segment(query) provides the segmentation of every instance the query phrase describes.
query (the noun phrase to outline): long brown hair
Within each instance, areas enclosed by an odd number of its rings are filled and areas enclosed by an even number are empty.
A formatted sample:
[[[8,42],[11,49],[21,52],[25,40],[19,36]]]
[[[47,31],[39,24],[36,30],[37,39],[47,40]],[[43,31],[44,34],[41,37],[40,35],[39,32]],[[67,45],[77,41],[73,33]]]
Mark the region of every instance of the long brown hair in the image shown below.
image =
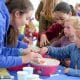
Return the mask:
[[[5,38],[6,42],[6,46],[11,47],[15,47],[17,43],[19,32],[17,28],[14,28],[14,26],[10,25],[8,31],[7,32],[7,36]]]
[[[8,7],[9,11],[11,14],[15,14],[16,11],[19,11],[20,15],[23,15],[24,13],[28,13],[28,12],[33,10],[33,6],[31,2],[28,0],[11,0],[10,2],[6,3],[7,7]],[[6,45],[11,47],[15,47],[17,42],[19,33],[18,29],[14,26],[10,25],[9,29],[7,33],[7,36],[5,38],[5,43]]]
[[[45,0],[43,4],[44,5],[43,8],[42,12],[46,19],[48,20],[52,20],[52,13],[56,5],[59,1],[62,1],[60,0]]]

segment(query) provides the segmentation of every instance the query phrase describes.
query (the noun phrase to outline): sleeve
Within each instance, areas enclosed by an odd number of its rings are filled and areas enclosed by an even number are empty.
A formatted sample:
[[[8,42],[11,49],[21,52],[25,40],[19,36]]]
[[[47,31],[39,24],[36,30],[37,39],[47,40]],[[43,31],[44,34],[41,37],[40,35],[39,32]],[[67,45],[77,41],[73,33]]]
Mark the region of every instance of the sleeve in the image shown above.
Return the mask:
[[[0,14],[0,47],[3,47],[4,43],[4,36],[6,32],[5,33],[6,22],[1,13]]]
[[[69,73],[68,71],[67,75],[78,77],[80,77],[80,70],[78,69],[69,68]]]
[[[22,41],[23,40],[25,36],[22,34],[20,34],[18,38],[19,41]]]
[[[73,45],[69,45],[65,47],[56,47],[58,48],[50,46],[48,48],[48,52],[46,53],[52,57],[59,59],[65,59],[66,57],[70,57],[70,53],[72,53],[70,51],[72,50],[71,46]]]
[[[40,12],[42,11],[43,7],[43,2],[41,1],[37,9],[35,14],[35,18],[39,21],[40,17]]]
[[[24,48],[22,49],[28,48],[28,44],[18,40],[17,46],[15,47],[20,48]]]
[[[9,56],[19,56],[20,54],[20,49],[18,48],[12,48],[2,47],[4,48],[0,49],[2,51],[0,55]]]
[[[59,34],[60,33],[62,32],[63,28],[63,26],[59,24],[55,23],[45,32],[43,33],[46,34],[46,35],[48,39],[48,40],[52,40],[52,39],[57,37]]]
[[[22,64],[22,59],[19,55],[18,57],[12,56],[6,56],[0,55],[0,68],[7,68],[17,66]]]
[[[24,49],[28,47],[29,46],[21,41],[18,41],[18,42],[15,48],[4,47],[0,48],[1,53],[0,54],[0,55],[11,56],[20,56],[21,54],[20,50],[21,52],[21,49]]]
[[[55,41],[53,41],[53,44],[52,42],[51,46],[56,47],[61,47],[61,38]]]

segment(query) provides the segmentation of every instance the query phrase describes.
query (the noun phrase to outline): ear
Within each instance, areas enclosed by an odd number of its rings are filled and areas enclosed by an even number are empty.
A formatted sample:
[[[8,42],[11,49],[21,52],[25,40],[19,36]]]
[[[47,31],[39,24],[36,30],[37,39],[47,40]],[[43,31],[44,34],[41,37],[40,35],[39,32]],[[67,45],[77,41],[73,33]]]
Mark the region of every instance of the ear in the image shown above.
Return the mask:
[[[19,18],[20,16],[20,12],[19,11],[15,11],[15,15],[14,13],[15,17]]]

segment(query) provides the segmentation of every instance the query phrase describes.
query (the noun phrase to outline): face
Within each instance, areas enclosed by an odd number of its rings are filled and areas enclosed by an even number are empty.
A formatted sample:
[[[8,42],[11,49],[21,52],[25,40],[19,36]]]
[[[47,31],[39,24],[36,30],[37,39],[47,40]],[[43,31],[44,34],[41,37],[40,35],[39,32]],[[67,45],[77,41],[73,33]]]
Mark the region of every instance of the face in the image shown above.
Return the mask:
[[[69,15],[65,13],[59,12],[61,11],[57,11],[53,13],[53,19],[58,23],[62,25],[64,25],[65,19],[69,17]]]
[[[21,26],[25,26],[23,25],[28,24],[31,18],[33,11],[29,11],[28,13],[21,14],[23,15],[17,14],[19,15],[14,17],[16,18],[14,19],[16,23],[17,26],[15,27],[20,28]]]
[[[72,28],[73,28],[69,20],[67,18],[64,23],[64,33],[66,37],[68,37],[72,34],[71,31],[72,33]]]
[[[74,42],[75,29],[72,27],[74,26],[72,22],[72,20],[71,22],[68,18],[66,21],[65,19],[64,28],[64,33],[66,37],[69,37],[70,41],[73,42]]]
[[[69,37],[70,35],[70,26],[65,26],[64,29],[64,33],[66,37]]]

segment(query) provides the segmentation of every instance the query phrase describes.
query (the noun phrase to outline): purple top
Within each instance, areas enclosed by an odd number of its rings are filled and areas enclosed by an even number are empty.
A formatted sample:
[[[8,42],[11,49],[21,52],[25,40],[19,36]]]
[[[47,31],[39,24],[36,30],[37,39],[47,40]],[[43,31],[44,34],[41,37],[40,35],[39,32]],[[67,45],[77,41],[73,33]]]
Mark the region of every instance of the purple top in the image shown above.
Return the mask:
[[[51,45],[51,46],[60,47],[66,46],[70,44],[71,43],[72,43],[69,39],[68,37],[64,36],[62,37],[58,40],[53,42]]]

